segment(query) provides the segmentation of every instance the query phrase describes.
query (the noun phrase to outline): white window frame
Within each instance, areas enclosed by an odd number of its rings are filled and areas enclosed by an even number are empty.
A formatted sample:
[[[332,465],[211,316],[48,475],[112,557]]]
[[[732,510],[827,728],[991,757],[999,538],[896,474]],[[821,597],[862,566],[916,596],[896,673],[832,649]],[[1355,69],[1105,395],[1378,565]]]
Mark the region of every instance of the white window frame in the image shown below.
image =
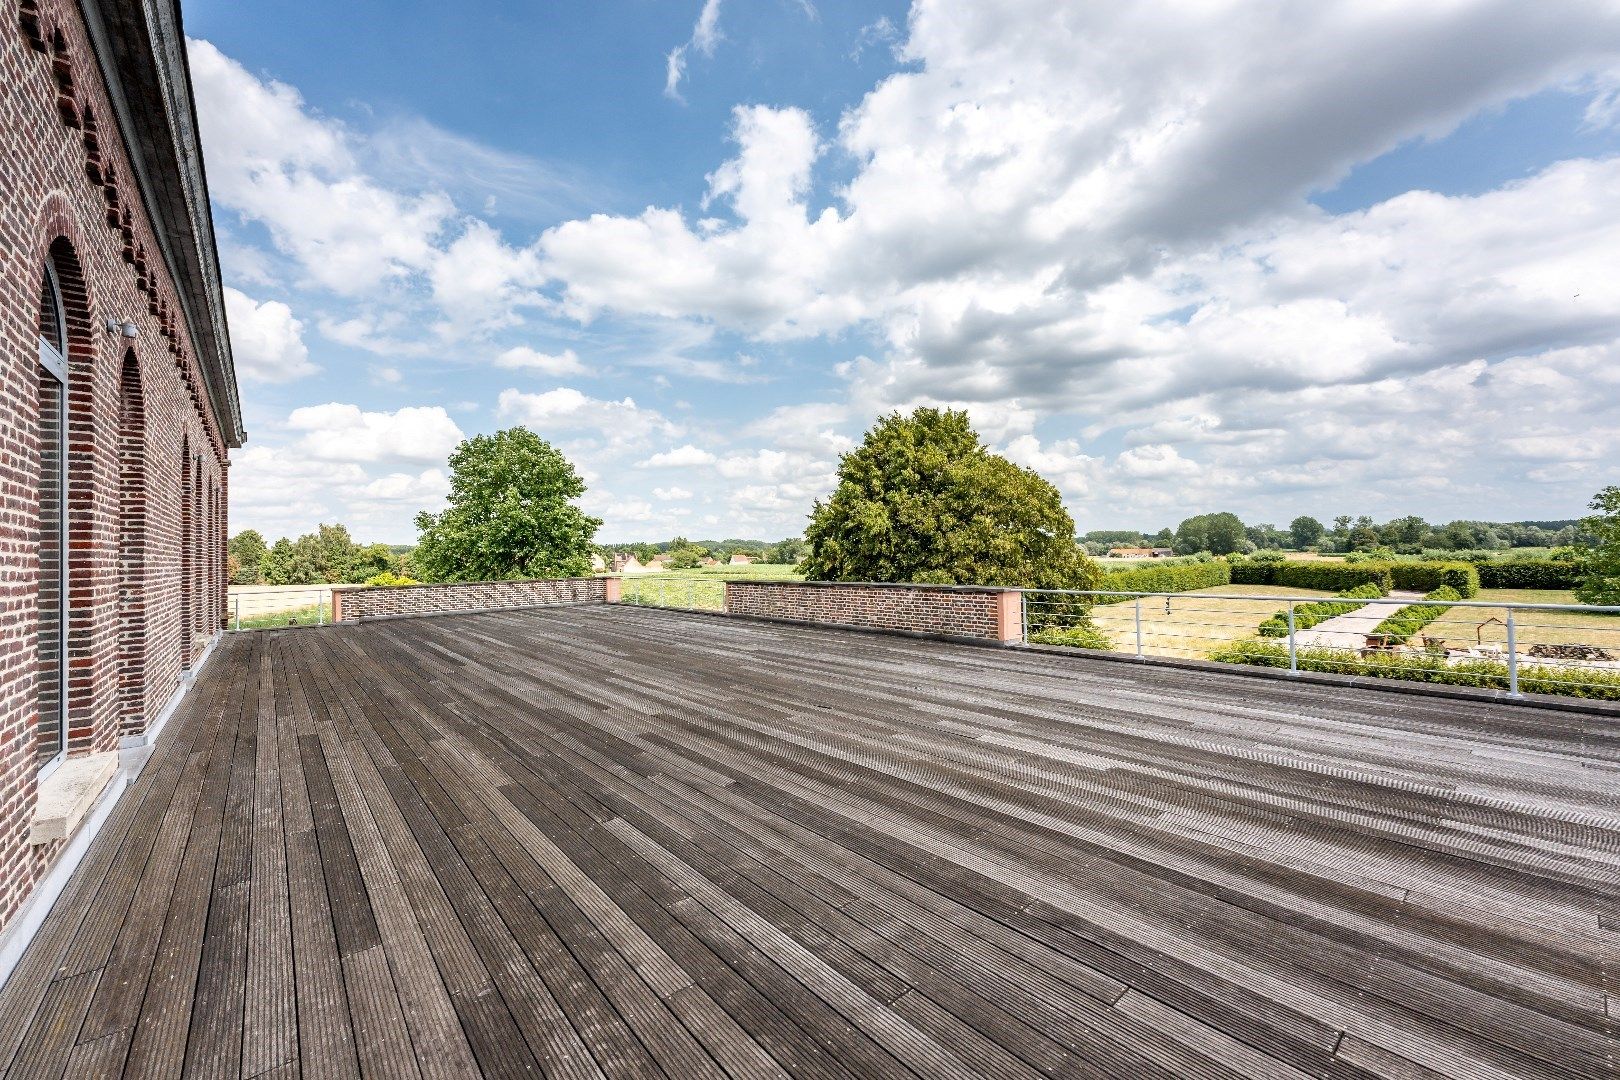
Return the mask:
[[[59,342],[48,341],[42,334],[39,339],[39,360],[41,367],[59,384],[60,414],[58,426],[58,570],[58,713],[56,727],[56,753],[42,764],[38,771],[38,779],[43,780],[58,768],[65,758],[68,729],[68,629],[70,606],[69,593],[68,498],[68,366],[65,354],[66,334],[66,318],[58,278],[53,264],[47,260],[44,270],[59,336]]]

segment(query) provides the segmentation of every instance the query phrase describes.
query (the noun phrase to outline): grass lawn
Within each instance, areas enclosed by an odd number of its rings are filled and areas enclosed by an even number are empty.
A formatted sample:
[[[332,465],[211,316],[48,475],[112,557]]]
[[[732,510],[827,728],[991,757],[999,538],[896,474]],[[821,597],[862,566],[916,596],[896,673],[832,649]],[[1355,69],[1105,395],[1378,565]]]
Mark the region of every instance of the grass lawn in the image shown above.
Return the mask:
[[[1256,637],[1259,623],[1280,609],[1280,604],[1270,600],[1208,599],[1212,596],[1321,597],[1320,591],[1265,585],[1226,585],[1198,591],[1198,596],[1170,596],[1168,615],[1164,598],[1143,599],[1141,606],[1144,651],[1150,655],[1199,658],[1232,641]],[[1112,638],[1114,650],[1135,653],[1135,603],[1129,602],[1095,607],[1092,612],[1093,623]]]
[[[325,605],[318,604],[294,609],[241,617],[240,629],[261,629],[283,627],[290,625],[314,625],[323,621],[330,622],[330,612]]]
[[[650,606],[721,610],[724,605],[724,582],[729,579],[802,580],[802,573],[794,565],[757,563],[752,565],[703,567],[686,570],[672,570],[647,574],[622,576],[622,602]]]
[[[1607,615],[1596,612],[1562,612],[1520,611],[1515,614],[1518,647],[1525,652],[1534,644],[1583,644],[1601,647],[1620,658],[1620,615]],[[1505,623],[1507,608],[1453,608],[1423,630],[1423,636],[1444,639],[1451,648],[1481,643],[1505,645],[1507,638]],[[1475,600],[1481,602],[1536,604],[1577,604],[1572,592],[1560,590],[1482,589]]]

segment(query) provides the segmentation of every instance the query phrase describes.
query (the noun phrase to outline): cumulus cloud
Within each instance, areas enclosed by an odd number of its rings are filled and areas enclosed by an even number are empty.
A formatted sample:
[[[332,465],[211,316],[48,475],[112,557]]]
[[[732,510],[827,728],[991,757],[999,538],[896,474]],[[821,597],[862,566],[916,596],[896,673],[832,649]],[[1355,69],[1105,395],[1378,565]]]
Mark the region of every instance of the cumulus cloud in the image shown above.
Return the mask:
[[[371,139],[312,109],[295,88],[254,74],[206,40],[190,40],[188,50],[208,166],[211,197],[243,219],[261,225],[301,286],[391,310],[396,321],[407,324],[418,343],[429,330],[440,340],[482,335],[519,322],[521,309],[547,306],[538,290],[541,274],[537,252],[506,244],[488,223],[459,212],[419,155],[404,169],[398,153],[376,153],[396,146],[401,136],[391,128]],[[388,319],[387,313],[362,310],[339,323],[352,332],[361,323]],[[241,263],[250,275],[267,280],[273,273],[259,252]],[[474,156],[525,176],[535,173],[494,152]],[[427,139],[429,146],[445,152],[473,150],[466,140]],[[440,309],[437,321],[421,319],[421,300],[426,296]],[[371,335],[362,347],[394,348]],[[386,182],[373,174],[376,164],[391,170]],[[428,186],[410,188],[413,179]]]
[[[714,454],[690,444],[687,444],[670,450],[656,453],[646,459],[636,463],[638,467],[649,468],[684,468],[708,465],[717,461]]]
[[[556,433],[585,433],[613,446],[637,445],[654,436],[674,436],[680,429],[655,410],[639,407],[630,396],[617,401],[593,398],[574,388],[560,387],[543,393],[528,393],[513,389],[503,390],[498,397],[497,414],[503,420],[526,425],[543,437]]]
[[[1209,508],[1261,515],[1331,497],[1353,512],[1476,516],[1509,503],[1526,515],[1562,516],[1579,506],[1619,452],[1620,294],[1608,282],[1620,231],[1620,158],[1550,163],[1494,190],[1410,191],[1343,214],[1310,203],[1359,164],[1537,92],[1583,94],[1590,128],[1615,123],[1620,10],[1606,0],[1550,5],[1474,0],[1422,7],[1344,0],[1267,7],[1202,4],[1066,5],[917,0],[904,27],[872,26],[863,47],[891,44],[902,64],[831,124],[790,102],[738,106],[700,203],[563,220],[529,246],[514,245],[424,191],[391,191],[371,180],[351,133],[311,111],[290,89],[203,57],[198,93],[246,95],[213,111],[229,123],[221,202],[267,227],[283,256],[311,278],[323,253],[295,215],[303,188],[330,187],[350,226],[323,240],[385,292],[404,281],[436,304],[445,334],[541,314],[605,335],[653,334],[665,340],[608,354],[667,375],[730,380],[744,370],[689,348],[720,340],[766,357],[818,338],[796,361],[803,369],[843,359],[799,400],[760,393],[754,419],[727,412],[723,439],[700,407],[680,434],[644,393],[504,392],[495,416],[576,438],[599,476],[627,466],[697,468],[692,497],[726,506],[728,527],[792,531],[859,430],[887,409],[929,404],[968,408],[988,443],[1059,483],[1082,522],[1155,524]],[[412,350],[409,320],[363,305],[316,324],[330,337],[389,354]],[[668,89],[678,95],[691,60],[719,42],[720,0],[705,0],[690,38],[668,56]],[[492,348],[498,367],[571,377],[577,356]]]
[[[916,2],[898,55],[912,66],[885,79],[826,133],[795,108],[743,107],[733,113],[734,154],[711,173],[700,216],[654,206],[635,216],[599,215],[548,230],[539,247],[569,316],[590,321],[604,312],[689,319],[777,342],[867,328],[885,349],[843,366],[852,418],[922,403],[967,406],[987,436],[1101,497],[1122,476],[1150,491],[1194,477],[1187,496],[1260,501],[1259,490],[1230,459],[1238,451],[1281,492],[1287,467],[1314,484],[1334,457],[1366,461],[1367,484],[1401,471],[1401,454],[1422,443],[1431,471],[1462,473],[1491,434],[1477,414],[1450,413],[1440,433],[1395,437],[1412,398],[1480,361],[1489,380],[1509,355],[1534,368],[1561,350],[1613,343],[1620,295],[1601,283],[1620,234],[1620,160],[1564,161],[1494,191],[1459,196],[1414,190],[1352,214],[1328,214],[1306,201],[1360,164],[1410,140],[1442,137],[1468,117],[1545,89],[1587,93],[1589,124],[1610,122],[1620,50],[1620,9],[1596,0],[1558,8],[1482,0],[1426,8],[1341,2],[1238,12],[1228,6],[987,4]],[[1063,417],[1088,441],[1123,428],[1125,446],[1111,460],[1076,440],[1035,441],[1036,422]],[[855,169],[819,210],[812,180],[829,138]],[[1325,413],[1323,398],[1356,402],[1358,419],[1305,424]],[[784,428],[776,447],[815,431]],[[1344,391],[1378,386],[1377,399]],[[1612,423],[1620,400],[1600,405]]]
[[[442,462],[465,436],[441,406],[407,407],[391,412],[368,412],[353,404],[332,403],[295,409],[288,417],[286,427],[299,435],[297,447],[315,460],[334,462],[363,462],[397,461]]]
[[[544,353],[527,346],[515,346],[496,355],[494,362],[496,366],[504,369],[531,371],[550,376],[584,374],[586,370],[573,349],[565,349],[560,353]]]
[[[653,493],[658,499],[668,501],[684,501],[692,498],[694,494],[691,490],[677,486],[657,487],[653,489]]]
[[[310,360],[308,349],[303,339],[303,323],[293,316],[291,308],[281,301],[258,302],[236,289],[226,286],[224,293],[234,359],[237,371],[248,381],[267,383],[288,382],[314,373],[317,369]]]

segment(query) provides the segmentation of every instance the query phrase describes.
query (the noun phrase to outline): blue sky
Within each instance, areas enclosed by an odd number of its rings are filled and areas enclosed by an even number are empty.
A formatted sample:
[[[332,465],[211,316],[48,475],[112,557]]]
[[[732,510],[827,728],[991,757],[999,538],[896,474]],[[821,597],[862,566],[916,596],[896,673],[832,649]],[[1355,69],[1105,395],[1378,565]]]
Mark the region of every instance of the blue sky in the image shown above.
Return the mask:
[[[1156,527],[1214,509],[1281,523],[1297,513],[1549,519],[1575,514],[1620,460],[1620,12],[1603,0],[1548,6],[1477,0],[1414,13],[1408,5],[1144,3],[1121,9],[1017,0],[839,4],[818,0],[606,0],[594,4],[333,2],[248,6],[196,0],[185,11],[250,441],[234,458],[232,525],[291,535],[337,519],[366,539],[411,541],[413,513],[442,504],[446,454],[462,436],[524,422],[566,450],[586,475],[604,539],[796,535],[812,500],[830,488],[838,456],[880,412],[926,403],[968,407],[989,444],[1059,484],[1080,528]]]

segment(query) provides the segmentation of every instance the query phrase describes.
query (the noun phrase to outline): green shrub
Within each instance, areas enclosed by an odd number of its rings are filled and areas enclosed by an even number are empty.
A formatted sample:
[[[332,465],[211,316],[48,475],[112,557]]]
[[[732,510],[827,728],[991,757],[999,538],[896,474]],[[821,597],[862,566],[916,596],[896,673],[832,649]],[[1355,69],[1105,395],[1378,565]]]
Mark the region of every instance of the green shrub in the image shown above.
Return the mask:
[[[1421,605],[1408,605],[1401,608],[1381,622],[1372,632],[1376,635],[1382,635],[1388,643],[1405,644],[1424,627],[1448,611],[1450,607]],[[1443,585],[1427,594],[1424,599],[1434,601],[1455,601],[1463,598],[1457,591],[1449,586]]]
[[[396,574],[391,571],[384,571],[368,578],[363,582],[367,586],[394,587],[421,584],[416,579]]]
[[[1353,650],[1308,648],[1295,650],[1299,670],[1506,690],[1510,674],[1506,662],[1480,659],[1450,664],[1410,653],[1376,652],[1363,656]],[[1620,672],[1611,670],[1537,665],[1519,667],[1520,691],[1597,700],[1620,700]],[[1289,667],[1287,645],[1268,641],[1239,641],[1211,653],[1209,659],[1220,662],[1279,668]]]
[[[1523,589],[1566,590],[1578,587],[1583,577],[1583,567],[1577,562],[1549,559],[1517,560],[1482,562],[1475,564],[1480,584],[1485,588],[1498,589]]]
[[[1365,584],[1338,594],[1346,599],[1342,601],[1322,601],[1298,605],[1294,609],[1294,626],[1296,631],[1309,629],[1328,619],[1355,611],[1365,605],[1364,601],[1383,597],[1386,591],[1376,584]],[[1265,637],[1286,637],[1289,629],[1288,614],[1285,608],[1267,619],[1259,625],[1259,633]]]
[[[1390,567],[1385,564],[1364,563],[1355,565],[1324,561],[1288,561],[1277,567],[1271,583],[1280,586],[1314,590],[1323,593],[1341,593],[1365,585],[1379,585],[1385,594],[1394,587]]]
[[[1401,590],[1428,593],[1446,586],[1458,594],[1453,600],[1477,597],[1481,582],[1481,573],[1472,565],[1460,562],[1397,562],[1390,566],[1393,587]]]
[[[1348,552],[1344,557],[1346,563],[1353,564],[1376,562],[1393,562],[1398,556],[1392,548],[1382,546],[1369,550]]]
[[[1030,643],[1110,651],[1113,647],[1112,641],[1107,634],[1098,628],[1088,620],[1082,620],[1069,627],[1044,629],[1033,633],[1029,636]]]
[[[1100,588],[1107,591],[1152,593],[1156,592],[1177,593],[1225,585],[1231,582],[1231,565],[1223,559],[1213,559],[1206,562],[1195,562],[1176,565],[1153,565],[1111,570],[1105,572]],[[1098,603],[1122,602],[1120,597],[1098,597]]]

